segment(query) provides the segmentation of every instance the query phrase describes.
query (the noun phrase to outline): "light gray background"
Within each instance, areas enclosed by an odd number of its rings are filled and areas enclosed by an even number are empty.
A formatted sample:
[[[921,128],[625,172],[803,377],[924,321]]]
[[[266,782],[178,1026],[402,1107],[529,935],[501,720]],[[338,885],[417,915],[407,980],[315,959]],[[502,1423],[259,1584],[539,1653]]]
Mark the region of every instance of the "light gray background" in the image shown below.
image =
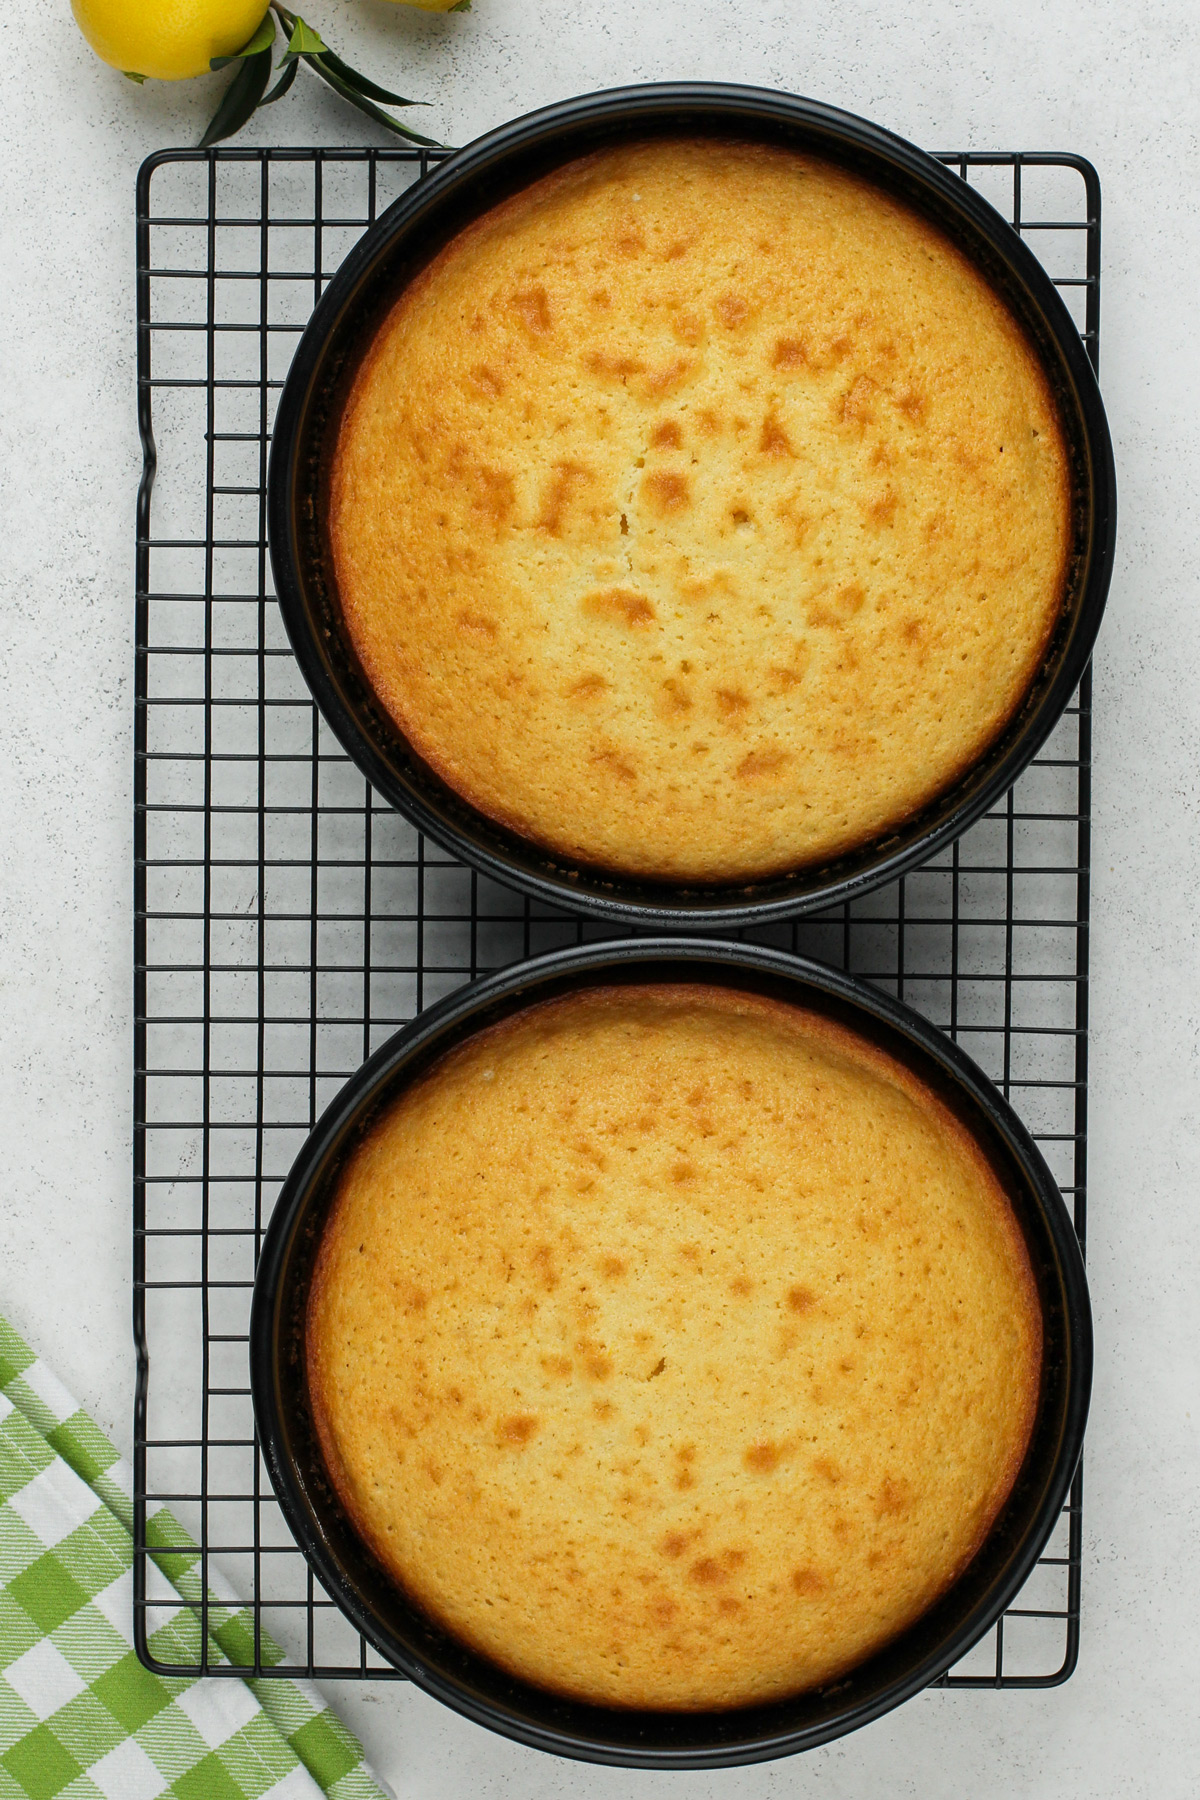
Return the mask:
[[[1090,1269],[1099,1348],[1087,1464],[1083,1644],[1078,1674],[1059,1692],[926,1694],[858,1735],[801,1759],[749,1771],[655,1777],[567,1764],[503,1743],[407,1689],[339,1686],[332,1695],[399,1796],[758,1796],[1149,1796],[1166,1800],[1195,1793],[1200,1745],[1196,1397],[1200,1052],[1195,914],[1200,713],[1199,511],[1200,19],[1193,0],[887,0],[825,8],[788,0],[476,0],[473,14],[440,19],[374,0],[309,0],[305,14],[356,65],[432,102],[427,129],[457,143],[539,103],[627,81],[703,77],[776,85],[850,107],[933,149],[1074,149],[1096,161],[1105,189],[1104,384],[1122,488],[1119,565],[1097,656]],[[139,463],[134,414],[133,179],[145,153],[198,137],[221,80],[137,89],[92,59],[61,0],[18,0],[0,13],[5,150],[0,192],[0,409],[3,879],[0,900],[0,1305],[127,1452],[131,1437],[129,1209],[133,508]],[[359,142],[371,128],[302,76],[289,98],[250,126],[249,142]]]

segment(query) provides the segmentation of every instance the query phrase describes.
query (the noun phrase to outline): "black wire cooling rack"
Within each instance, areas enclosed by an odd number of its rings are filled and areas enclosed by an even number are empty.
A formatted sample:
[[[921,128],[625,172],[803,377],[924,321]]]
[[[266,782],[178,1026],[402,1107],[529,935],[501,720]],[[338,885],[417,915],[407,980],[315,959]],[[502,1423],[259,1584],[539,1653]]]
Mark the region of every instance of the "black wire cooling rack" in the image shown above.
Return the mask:
[[[138,406],[146,462],[137,513],[135,852],[134,1299],[138,1370],[135,1424],[135,1624],[139,1656],[164,1672],[393,1677],[314,1580],[279,1513],[255,1441],[247,1368],[248,1312],[260,1238],[293,1155],[337,1088],[390,1032],[450,989],[524,955],[604,935],[603,927],[535,905],[451,860],[372,792],[324,725],[299,675],[274,605],[266,545],[265,480],[274,406],[295,345],[323,287],[360,233],[438,154],[414,150],[235,150],[163,152],[143,165],[137,188]],[[943,856],[895,884],[824,916],[747,934],[846,968],[908,1001],[968,1048],[1027,1121],[1069,1200],[1082,1239],[1085,1214],[1090,764],[1089,679],[1015,790]],[[1027,234],[1071,308],[1095,364],[1099,344],[1100,192],[1095,170],[1073,155],[959,154],[942,157]],[[1075,1667],[1079,1629],[1082,1474],[1049,1547],[1012,1609],[941,1686],[1043,1687],[1064,1681]],[[157,1664],[147,1652],[147,1519],[164,1503],[195,1540],[196,1661]],[[234,1591],[243,1603],[240,1634],[219,1629]]]

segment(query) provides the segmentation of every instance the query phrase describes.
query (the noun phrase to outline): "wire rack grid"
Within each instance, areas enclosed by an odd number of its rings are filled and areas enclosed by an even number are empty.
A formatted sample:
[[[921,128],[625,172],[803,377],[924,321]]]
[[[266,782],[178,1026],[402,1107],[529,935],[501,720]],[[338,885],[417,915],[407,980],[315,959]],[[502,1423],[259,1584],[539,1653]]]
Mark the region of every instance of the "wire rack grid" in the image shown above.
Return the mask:
[[[135,1417],[135,1634],[139,1657],[162,1672],[396,1678],[314,1580],[275,1503],[255,1439],[246,1361],[250,1297],[261,1236],[294,1153],[336,1089],[391,1032],[445,992],[522,956],[605,935],[605,927],[534,904],[451,860],[371,791],[325,726],[299,676],[274,604],[266,544],[265,483],[273,409],[297,340],[321,291],[354,240],[406,186],[426,176],[436,151],[232,149],[164,152],[142,167],[137,190],[138,407],[146,461],[137,515],[135,812],[134,1324],[138,1363]],[[747,935],[848,969],[909,1002],[969,1049],[1029,1124],[1085,1232],[1090,762],[1089,678],[1016,789],[946,853],[906,878],[834,912]],[[1094,363],[1099,351],[1100,193],[1094,169],[1069,154],[945,154],[1031,240],[1071,309]],[[1042,1688],[1065,1680],[1075,1667],[1079,1634],[1082,1472],[1045,1554],[1012,1609],[939,1686]],[[197,1657],[190,1663],[156,1661],[147,1647],[147,1518],[165,1503],[198,1545]],[[212,1642],[232,1591],[243,1601],[237,1644]]]

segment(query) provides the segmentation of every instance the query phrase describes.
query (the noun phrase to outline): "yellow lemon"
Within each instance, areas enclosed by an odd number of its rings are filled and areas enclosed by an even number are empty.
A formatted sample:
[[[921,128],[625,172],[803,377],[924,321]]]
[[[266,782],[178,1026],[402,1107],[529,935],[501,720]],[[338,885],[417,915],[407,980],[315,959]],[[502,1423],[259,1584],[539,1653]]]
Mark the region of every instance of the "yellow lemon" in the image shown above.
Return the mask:
[[[166,80],[180,80],[207,73],[211,58],[235,54],[248,42],[267,10],[267,0],[71,0],[73,15],[90,46],[103,61],[123,71]]]

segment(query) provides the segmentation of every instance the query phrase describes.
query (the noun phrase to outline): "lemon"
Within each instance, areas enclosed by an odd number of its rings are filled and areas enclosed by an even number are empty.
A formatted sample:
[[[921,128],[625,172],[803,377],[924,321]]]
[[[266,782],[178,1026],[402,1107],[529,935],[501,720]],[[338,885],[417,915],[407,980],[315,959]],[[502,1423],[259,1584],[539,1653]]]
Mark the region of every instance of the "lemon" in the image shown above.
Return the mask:
[[[267,11],[267,0],[71,0],[73,15],[90,46],[103,61],[123,71],[166,80],[181,80],[208,72],[211,58],[236,54],[249,40]]]

